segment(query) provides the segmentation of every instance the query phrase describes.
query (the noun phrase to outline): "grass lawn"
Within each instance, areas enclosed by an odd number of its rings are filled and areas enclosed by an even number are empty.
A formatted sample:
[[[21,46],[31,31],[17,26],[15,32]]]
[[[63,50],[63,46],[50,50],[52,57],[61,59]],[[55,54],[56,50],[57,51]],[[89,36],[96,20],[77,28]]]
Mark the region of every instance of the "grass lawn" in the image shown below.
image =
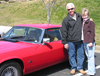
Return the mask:
[[[0,4],[0,25],[9,26],[14,26],[18,24],[25,24],[40,23],[47,23],[47,12],[43,2],[41,1],[43,0],[36,0],[32,1],[22,2],[8,3],[4,4]],[[90,18],[92,18],[95,24],[96,41],[96,42],[99,46],[100,44],[100,30],[99,32],[100,26],[100,22],[99,24],[100,20],[100,0],[57,0],[56,4],[54,6],[53,11],[51,17],[51,24],[60,24],[61,26],[62,22],[62,21],[67,14],[68,13],[66,9],[66,4],[70,2],[74,3],[75,4],[76,12],[80,13],[81,15],[81,9],[85,7],[89,9],[90,11]]]

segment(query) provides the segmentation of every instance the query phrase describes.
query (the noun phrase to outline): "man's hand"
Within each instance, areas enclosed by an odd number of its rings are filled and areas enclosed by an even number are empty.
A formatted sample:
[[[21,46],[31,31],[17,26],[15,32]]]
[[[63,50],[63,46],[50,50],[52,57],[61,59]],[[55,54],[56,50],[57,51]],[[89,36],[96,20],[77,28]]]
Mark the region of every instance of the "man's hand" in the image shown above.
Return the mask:
[[[94,45],[91,43],[89,43],[89,47],[92,47]]]
[[[69,45],[67,44],[65,44],[64,47],[66,49],[68,49]]]

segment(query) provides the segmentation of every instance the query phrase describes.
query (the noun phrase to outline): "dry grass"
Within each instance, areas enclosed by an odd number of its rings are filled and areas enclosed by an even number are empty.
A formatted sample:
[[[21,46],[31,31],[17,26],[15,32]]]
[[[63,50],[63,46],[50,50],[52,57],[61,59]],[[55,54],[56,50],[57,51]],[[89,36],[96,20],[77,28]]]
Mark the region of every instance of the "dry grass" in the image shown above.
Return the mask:
[[[34,1],[22,2],[11,3],[5,4],[0,4],[0,25],[10,26],[14,26],[18,24],[24,24],[39,23],[47,23],[47,12],[43,3],[42,0],[32,0]],[[54,6],[53,11],[51,17],[51,24],[62,24],[62,21],[67,14],[68,13],[66,9],[66,4],[70,2],[74,3],[76,8],[76,10],[75,8],[76,12],[81,13],[81,9],[85,7],[87,7],[90,11],[90,16],[93,20],[95,23],[96,38],[96,42],[99,46],[100,44],[100,30],[99,32],[100,26],[100,9],[99,11],[100,7],[100,0],[57,0],[56,4]]]

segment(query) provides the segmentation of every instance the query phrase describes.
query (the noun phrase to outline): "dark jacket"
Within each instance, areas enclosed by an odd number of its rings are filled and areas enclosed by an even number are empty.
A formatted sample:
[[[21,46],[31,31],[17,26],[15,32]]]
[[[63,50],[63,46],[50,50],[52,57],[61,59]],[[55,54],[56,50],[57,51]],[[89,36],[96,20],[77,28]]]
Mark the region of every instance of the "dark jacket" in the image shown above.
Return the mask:
[[[77,42],[81,41],[81,30],[82,18],[80,14],[79,16],[79,14],[75,12],[76,16],[76,22],[75,20],[71,18],[69,14],[67,14],[67,17],[65,17],[62,23],[61,31],[62,35],[62,43],[65,44],[68,42]]]
[[[93,21],[87,20],[84,25],[83,31],[84,37],[84,43],[91,43],[95,42],[95,25]]]

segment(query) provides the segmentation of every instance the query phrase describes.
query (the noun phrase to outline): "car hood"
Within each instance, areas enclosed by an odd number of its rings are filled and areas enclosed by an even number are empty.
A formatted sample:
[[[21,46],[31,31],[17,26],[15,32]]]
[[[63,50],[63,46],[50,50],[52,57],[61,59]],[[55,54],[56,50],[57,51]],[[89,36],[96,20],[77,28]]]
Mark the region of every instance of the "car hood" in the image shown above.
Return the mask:
[[[34,49],[38,47],[40,45],[38,44],[29,43],[23,42],[12,42],[4,41],[0,41],[0,53],[5,52],[17,50],[30,47],[33,47]]]

